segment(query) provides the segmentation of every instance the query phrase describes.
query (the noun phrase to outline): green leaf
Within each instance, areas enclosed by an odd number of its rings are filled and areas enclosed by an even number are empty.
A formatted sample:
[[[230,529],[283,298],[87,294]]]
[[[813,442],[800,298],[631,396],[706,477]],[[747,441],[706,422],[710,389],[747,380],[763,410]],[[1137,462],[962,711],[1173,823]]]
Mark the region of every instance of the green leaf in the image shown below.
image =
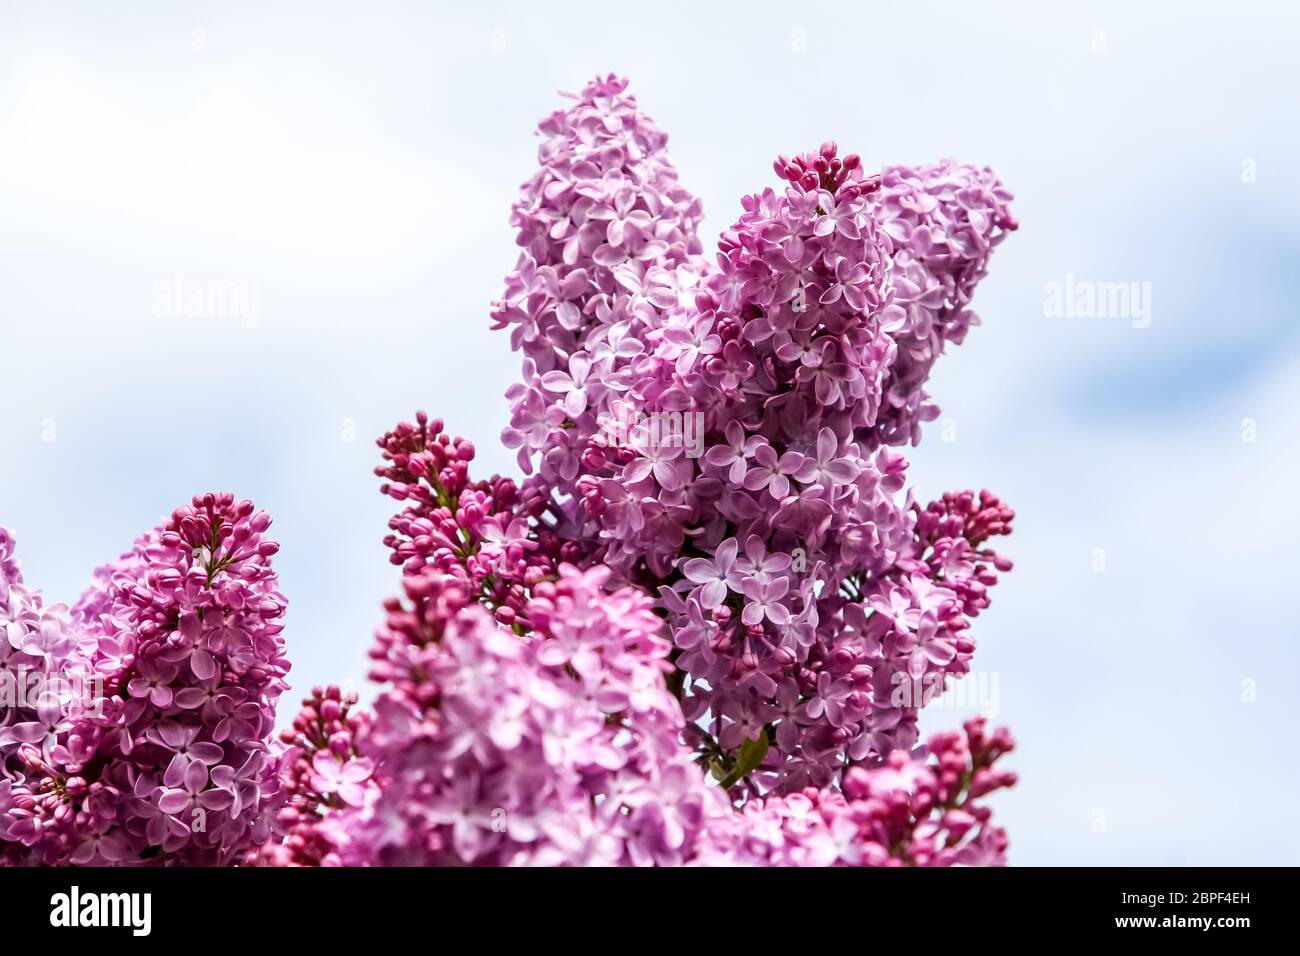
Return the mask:
[[[722,778],[721,783],[724,789],[728,789],[744,778],[761,764],[768,751],[769,745],[767,734],[761,730],[755,739],[747,739],[743,741],[739,748],[736,762],[731,771]]]

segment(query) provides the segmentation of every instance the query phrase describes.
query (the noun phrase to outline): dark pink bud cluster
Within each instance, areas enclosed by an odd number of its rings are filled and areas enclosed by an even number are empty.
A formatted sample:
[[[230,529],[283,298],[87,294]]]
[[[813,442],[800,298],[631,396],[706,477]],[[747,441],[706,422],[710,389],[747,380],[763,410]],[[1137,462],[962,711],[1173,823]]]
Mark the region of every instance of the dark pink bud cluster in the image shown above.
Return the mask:
[[[280,739],[286,748],[277,760],[281,784],[280,807],[276,814],[277,838],[257,850],[248,862],[258,865],[281,866],[320,866],[334,849],[321,827],[330,811],[363,804],[372,789],[373,762],[359,755],[357,740],[369,724],[369,713],[357,708],[357,695],[332,686],[313,690],[294,719],[292,727],[281,732]]]
[[[443,433],[443,423],[419,412],[415,424],[404,422],[378,440],[386,463],[374,470],[384,481],[380,491],[407,505],[391,519],[385,544],[393,550],[392,559],[408,576],[429,569],[454,579],[492,611],[501,624],[526,628],[525,608],[531,587],[553,575],[556,561],[576,558],[577,548],[561,539],[544,522],[548,503],[534,482],[521,488],[507,478],[471,482],[468,467],[474,456],[473,444]]]
[[[927,566],[932,577],[957,593],[963,615],[974,617],[989,604],[988,591],[998,580],[996,572],[1009,572],[1013,566],[1012,561],[991,548],[982,546],[991,537],[1011,534],[1014,511],[985,489],[976,496],[973,491],[945,493],[942,499],[928,504],[923,510],[916,506],[916,553]]]
[[[824,190],[842,199],[871,193],[880,188],[880,177],[863,175],[861,160],[857,154],[849,154],[841,159],[837,155],[837,144],[833,141],[826,141],[817,152],[810,152],[790,158],[784,155],[779,156],[773,165],[778,176],[805,191]]]

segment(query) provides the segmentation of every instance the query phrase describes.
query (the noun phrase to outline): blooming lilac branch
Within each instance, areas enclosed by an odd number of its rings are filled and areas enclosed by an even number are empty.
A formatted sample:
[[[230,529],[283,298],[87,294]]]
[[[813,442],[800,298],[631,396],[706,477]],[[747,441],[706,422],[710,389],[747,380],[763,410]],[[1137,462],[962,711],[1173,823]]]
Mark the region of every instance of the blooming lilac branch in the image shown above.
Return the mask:
[[[4,613],[6,672],[38,675],[35,720],[29,708],[0,708],[0,860],[11,863],[80,864],[176,863],[217,864],[237,862],[272,833],[266,810],[278,790],[268,743],[288,667],[279,621],[285,606],[269,561],[279,546],[265,537],[270,516],[226,493],[198,496],[115,562],[97,570],[94,582],[66,618],[62,607],[44,608],[17,574],[8,533],[0,534],[6,561]]]
[[[0,708],[0,863],[248,863],[265,865],[556,864],[944,865],[1004,863],[1007,841],[982,800],[1016,779],[994,765],[1014,744],[978,721],[918,744],[917,711],[972,664],[971,627],[1008,562],[987,541],[1010,532],[1014,513],[991,493],[953,492],[922,507],[906,487],[906,460],[896,447],[915,442],[938,411],[923,387],[936,359],[978,321],[968,306],[992,251],[1014,227],[1008,194],[991,171],[952,162],[869,172],[833,144],[773,164],[784,186],[750,195],[709,260],[698,237],[701,204],[678,183],[661,133],[614,76],[595,81],[541,124],[540,166],[513,209],[520,256],[491,315],[524,358],[503,439],[530,478],[471,479],[475,448],[421,413],[379,438],[381,490],[400,504],[384,541],[403,577],[369,653],[379,697],[368,710],[336,687],[314,689],[277,745],[269,737],[286,671],[267,515],[228,495],[202,495],[105,569],[69,614],[25,587],[0,528],[0,670],[103,682],[93,696],[43,694]]]
[[[1013,514],[992,495],[954,494],[920,509],[903,491],[906,460],[887,445],[918,439],[920,423],[937,413],[921,386],[945,342],[959,342],[975,319],[966,306],[991,250],[1014,224],[993,174],[950,163],[871,176],[833,146],[775,164],[788,188],[745,198],[742,218],[722,236],[716,266],[700,256],[700,204],[681,187],[664,151],[666,140],[613,77],[590,83],[571,108],[542,122],[541,167],[513,211],[522,254],[492,315],[524,354],[523,381],[508,392],[514,412],[503,437],[532,479],[470,481],[473,448],[421,415],[382,438],[384,491],[404,504],[386,541],[404,572],[404,598],[392,600],[371,654],[382,690],[373,719],[302,748],[324,705],[317,694],[295,725],[300,751],[284,784],[311,863],[691,863],[925,865],[1002,862],[1007,839],[978,800],[1015,779],[992,765],[1012,744],[1005,730],[987,738],[979,721],[915,749],[917,700],[897,694],[911,681],[966,673],[974,647],[968,628],[1007,562],[984,542],[1009,530]],[[686,443],[686,415],[698,425],[699,447]]]
[[[866,175],[857,156],[840,157],[835,144],[774,164],[786,187],[745,197],[741,218],[721,236],[716,266],[697,256],[698,203],[679,186],[664,153],[664,138],[612,78],[590,84],[571,109],[543,123],[542,167],[514,211],[523,253],[494,315],[525,355],[523,384],[509,392],[516,413],[504,436],[528,466],[537,453],[540,479],[593,562],[611,567],[615,581],[657,589],[675,640],[686,714],[724,744],[726,766],[757,725],[772,739],[757,781],[761,791],[837,785],[846,768],[914,745],[916,708],[894,703],[901,680],[965,673],[973,648],[965,620],[987,603],[988,566],[1010,567],[992,551],[977,556],[958,528],[933,541],[933,521],[900,496],[907,462],[887,444],[918,440],[920,424],[937,413],[921,386],[946,342],[959,342],[975,319],[967,304],[992,250],[1013,227],[1005,191],[990,172],[952,163]],[[673,447],[610,447],[601,435],[629,403],[642,418],[700,415],[705,453],[694,458]],[[616,210],[640,210],[643,227],[666,240],[654,255],[631,262],[597,257],[588,227]],[[1001,519],[989,533],[1006,533],[1012,515],[992,498]],[[583,374],[560,381],[551,371],[577,362]],[[737,541],[745,543],[746,559],[732,558]],[[922,552],[940,547],[933,567]]]

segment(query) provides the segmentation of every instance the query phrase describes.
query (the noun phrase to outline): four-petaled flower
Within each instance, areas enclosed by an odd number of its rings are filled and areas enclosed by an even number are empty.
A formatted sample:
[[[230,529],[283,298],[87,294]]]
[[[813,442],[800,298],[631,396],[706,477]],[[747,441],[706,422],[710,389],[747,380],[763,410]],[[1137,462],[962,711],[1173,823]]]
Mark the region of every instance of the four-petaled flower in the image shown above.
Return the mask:
[[[374,763],[368,758],[354,758],[341,761],[328,751],[322,750],[316,753],[313,759],[312,786],[322,795],[337,794],[344,803],[356,807],[362,806],[365,801],[369,782],[374,771]]]
[[[749,600],[742,613],[742,620],[745,625],[753,627],[761,623],[765,618],[778,627],[785,625],[790,619],[789,609],[780,602],[789,589],[789,578],[778,577],[764,581],[754,578],[747,579],[743,586],[743,592]]]
[[[715,549],[713,558],[696,558],[686,561],[683,567],[683,573],[687,579],[702,586],[700,593],[700,605],[707,611],[722,605],[729,590],[740,592],[743,579],[737,570],[738,544],[734,537],[721,542]]]
[[[799,471],[804,462],[803,456],[793,451],[788,451],[780,455],[767,443],[761,443],[754,449],[753,454],[756,464],[746,472],[742,485],[751,492],[767,489],[771,496],[779,500],[786,497],[790,489],[789,477]]]

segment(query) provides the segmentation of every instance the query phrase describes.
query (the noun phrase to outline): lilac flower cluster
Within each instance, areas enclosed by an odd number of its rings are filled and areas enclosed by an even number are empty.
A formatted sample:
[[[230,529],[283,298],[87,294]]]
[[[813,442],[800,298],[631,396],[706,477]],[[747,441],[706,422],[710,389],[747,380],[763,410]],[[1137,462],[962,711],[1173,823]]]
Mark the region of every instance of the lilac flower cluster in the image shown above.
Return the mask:
[[[978,720],[967,725],[967,735],[939,734],[913,755],[897,750],[885,763],[851,770],[842,790],[813,788],[751,801],[739,812],[701,770],[682,711],[672,693],[671,647],[650,597],[632,586],[610,590],[608,569],[560,565],[550,574],[532,578],[522,612],[502,622],[483,610],[499,606],[499,588],[484,588],[465,570],[479,555],[472,547],[451,550],[462,567],[450,567],[448,551],[424,547],[424,564],[404,558],[404,596],[390,601],[373,650],[374,674],[384,687],[371,715],[355,709],[355,697],[333,688],[315,690],[284,739],[290,746],[281,764],[286,802],[278,817],[284,838],[263,848],[257,862],[273,865],[715,865],[937,865],[1002,863],[1007,840],[978,799],[1015,780],[991,765],[1013,746],[1005,730],[986,737]],[[390,480],[409,465],[391,437],[417,434],[446,461],[470,461],[447,451],[465,446],[426,422],[420,429],[405,424],[379,442],[391,462],[380,473]],[[473,496],[476,486],[459,464],[434,484]],[[446,542],[475,542],[450,515],[468,512],[439,506]],[[966,504],[964,520],[985,521]],[[394,523],[415,521],[409,508]],[[389,542],[405,553],[400,535]],[[934,510],[933,531],[943,522]]]
[[[385,688],[370,715],[362,715],[335,687],[313,693],[296,719],[280,769],[286,804],[277,816],[285,839],[262,853],[258,862],[294,865],[492,863],[684,863],[708,820],[731,816],[723,791],[710,787],[681,740],[685,718],[668,685],[670,645],[648,594],[632,588],[608,589],[608,569],[576,570],[568,561],[581,553],[555,533],[544,502],[527,483],[522,490],[506,479],[470,480],[473,445],[442,433],[442,423],[421,414],[380,438],[382,491],[405,505],[391,521],[387,543],[403,570],[404,595],[388,602],[386,623],[376,635],[371,676]]]
[[[370,710],[336,687],[315,688],[277,745],[269,739],[287,671],[267,515],[227,494],[199,496],[105,569],[69,613],[23,585],[8,532],[0,528],[0,676],[37,674],[38,693],[0,702],[0,863],[343,865],[946,865],[1004,863],[1007,838],[981,801],[1016,778],[995,766],[1013,741],[975,721],[917,747],[916,713],[950,678],[968,672],[975,645],[969,628],[1007,562],[987,541],[1010,531],[1014,513],[991,493],[953,492],[922,507],[904,487],[907,462],[897,450],[938,413],[923,388],[935,359],[977,321],[968,304],[991,251],[1013,227],[1006,193],[991,172],[951,163],[870,173],[831,144],[774,164],[786,187],[746,197],[713,262],[702,257],[699,203],[677,181],[662,132],[638,111],[622,79],[598,79],[542,124],[541,166],[513,211],[522,254],[492,315],[525,357],[504,439],[531,478],[472,480],[473,447],[421,413],[379,438],[381,491],[400,503],[384,541],[403,577],[369,653],[380,695]]]
[[[40,862],[42,830],[55,809],[45,794],[31,785],[42,778],[46,758],[50,757],[61,735],[94,706],[83,691],[90,685],[87,646],[66,623],[66,606],[45,606],[39,592],[25,585],[14,551],[14,539],[8,528],[0,527],[0,746],[0,864]]]
[[[651,596],[634,586],[612,587],[609,568],[578,569],[555,555],[554,509],[537,507],[525,517],[502,479],[474,483],[467,472],[473,449],[421,415],[379,439],[386,463],[378,470],[388,494],[406,505],[390,524],[388,543],[403,568],[404,595],[390,601],[371,654],[382,691],[370,714],[336,688],[316,689],[284,737],[279,840],[264,846],[255,862],[272,865],[664,865],[738,863],[752,865],[941,865],[1002,862],[1006,841],[978,800],[1015,779],[991,766],[1012,745],[1004,730],[987,739],[978,721],[967,726],[967,737],[940,734],[912,755],[898,750],[885,761],[852,769],[841,788],[812,788],[750,800],[740,812],[703,770],[711,751],[698,749],[703,729],[688,723],[673,692],[681,686],[669,639]],[[958,549],[935,546],[962,532],[975,538],[996,528],[997,508],[961,497],[933,507],[917,522],[940,563]],[[486,560],[500,544],[480,532],[517,523],[508,560]],[[765,748],[743,743],[744,770],[758,767]]]
[[[403,675],[384,692],[358,745],[363,757],[339,756],[337,774],[345,776],[362,762],[378,768],[369,790],[358,792],[348,808],[331,814],[320,829],[336,844],[331,862],[350,864],[680,864],[688,860],[699,834],[711,819],[731,815],[720,789],[708,787],[679,740],[684,717],[664,682],[669,646],[648,597],[635,589],[605,590],[607,570],[580,572],[565,564],[555,581],[539,584],[527,610],[533,629],[526,639],[493,621],[457,583],[432,571],[406,577],[409,616],[391,624],[408,629],[400,658],[390,662]]]
[[[100,569],[66,621],[56,608],[44,610],[17,578],[6,573],[8,646],[62,678],[59,687],[85,688],[84,693],[43,696],[35,714],[5,712],[0,744],[0,846],[9,862],[96,865],[138,863],[220,864],[237,862],[272,834],[266,808],[275,803],[278,784],[269,743],[275,710],[288,668],[279,620],[286,607],[269,560],[279,547],[265,536],[270,516],[223,493],[197,496],[115,562]]]
[[[360,756],[357,741],[369,723],[369,712],[357,708],[357,695],[332,687],[314,689],[294,719],[292,727],[282,732],[281,740],[285,747],[278,755],[276,773],[283,782],[275,818],[276,838],[261,845],[248,862],[264,866],[322,866],[335,855],[335,845],[325,834],[323,825],[328,814],[365,803],[374,771],[374,761]]]
[[[992,496],[981,496],[982,524],[937,519],[946,504],[918,508],[902,492],[907,461],[888,445],[918,440],[920,423],[937,415],[922,386],[936,357],[977,321],[967,306],[992,250],[1013,227],[1006,192],[991,172],[950,162],[867,175],[856,156],[840,157],[834,144],[774,165],[787,187],[745,197],[741,218],[721,236],[716,266],[700,257],[698,201],[681,187],[665,153],[666,137],[637,108],[620,79],[590,83],[571,108],[542,122],[541,166],[513,211],[522,253],[493,315],[524,354],[523,382],[511,389],[512,420],[502,437],[555,499],[555,527],[584,546],[587,562],[612,568],[612,582],[656,589],[672,633],[682,704],[701,753],[738,796],[837,784],[848,768],[915,744],[916,701],[899,691],[911,682],[965,673],[974,647],[967,621],[987,603],[987,587],[1010,562],[979,546],[988,535],[1008,533],[1012,513]],[[703,455],[694,456],[679,432],[651,425],[685,415],[702,419]],[[745,741],[768,747],[757,772],[734,779]],[[633,421],[623,444],[607,440],[610,421]]]
[[[581,553],[577,545],[559,536],[542,518],[548,503],[537,481],[526,482],[522,488],[509,479],[497,477],[485,482],[470,482],[467,471],[476,451],[470,442],[445,434],[442,421],[419,412],[415,423],[404,422],[378,440],[386,464],[374,470],[383,480],[380,491],[407,506],[391,519],[385,543],[392,551],[391,560],[412,575],[430,569],[457,581],[490,608],[498,621],[521,632],[527,629],[526,606],[532,585],[554,575],[557,562],[576,559]],[[391,677],[386,670],[371,673],[374,680],[383,681]]]
[[[701,841],[695,862],[705,865],[821,866],[905,866],[1004,865],[1007,842],[1005,831],[990,824],[991,812],[977,800],[1015,783],[1015,773],[994,768],[994,763],[1014,746],[1005,728],[987,735],[980,718],[967,722],[963,733],[945,732],[933,735],[918,755],[895,751],[884,764],[869,768],[854,767],[845,775],[842,790],[807,789],[750,802],[728,820],[718,821]]]

